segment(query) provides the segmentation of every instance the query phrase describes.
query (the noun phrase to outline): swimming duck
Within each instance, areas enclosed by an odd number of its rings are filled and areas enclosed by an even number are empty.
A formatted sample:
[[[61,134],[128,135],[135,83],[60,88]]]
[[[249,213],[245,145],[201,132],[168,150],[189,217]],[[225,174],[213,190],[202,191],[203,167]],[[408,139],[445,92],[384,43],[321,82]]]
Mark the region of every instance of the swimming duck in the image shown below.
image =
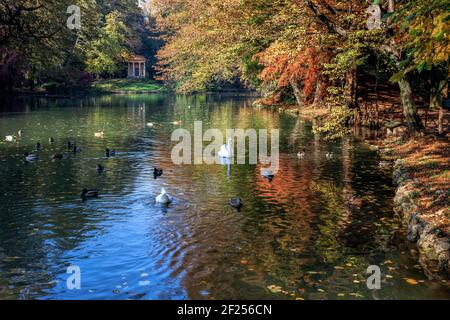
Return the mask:
[[[106,157],[115,156],[116,151],[115,150],[111,150],[108,148],[106,148],[105,153]]]
[[[14,140],[14,136],[12,135],[7,135],[5,138],[5,140],[9,142],[13,142]]]
[[[95,135],[95,137],[99,138],[103,138],[104,137],[104,133],[102,130],[101,132],[97,132],[93,135]]]
[[[261,171],[261,175],[266,178],[271,182],[273,179],[275,175],[274,174],[272,170],[270,169],[266,169],[262,168]]]
[[[96,168],[96,170],[99,175],[103,173],[104,171],[104,167],[100,164],[98,164]]]
[[[161,204],[165,204],[167,205],[171,203],[172,201],[173,200],[171,196],[167,194],[165,189],[164,188],[161,190],[161,194],[156,197],[156,202]]]
[[[304,158],[306,154],[306,149],[301,150],[303,151],[298,152],[297,156],[299,157],[297,158]]]
[[[77,153],[81,152],[81,148],[79,147],[75,144],[73,144],[73,148],[72,149],[73,153]]]
[[[243,202],[242,202],[241,198],[237,197],[238,198],[234,198],[230,199],[229,203],[231,207],[232,207],[238,210],[239,212],[240,210],[243,206]]]
[[[98,190],[92,190],[94,189],[89,190],[87,189],[83,189],[80,195],[80,196],[83,200],[84,201],[90,198],[98,198],[98,194],[99,194]]]
[[[59,160],[63,159],[63,154],[56,154],[51,157],[55,160]]]
[[[163,174],[163,169],[155,168],[153,170],[154,179],[156,180],[157,178],[162,176]]]
[[[233,158],[232,145],[233,140],[230,138],[229,137],[227,144],[222,145],[220,150],[218,154],[220,158]]]
[[[326,158],[328,159],[332,159],[334,156],[335,155],[331,152],[327,152],[326,154]]]
[[[25,156],[25,160],[29,162],[32,162],[37,160],[37,156],[32,154],[26,153],[23,155]]]
[[[54,138],[52,137],[49,138],[49,143],[52,144],[56,143],[55,142]]]

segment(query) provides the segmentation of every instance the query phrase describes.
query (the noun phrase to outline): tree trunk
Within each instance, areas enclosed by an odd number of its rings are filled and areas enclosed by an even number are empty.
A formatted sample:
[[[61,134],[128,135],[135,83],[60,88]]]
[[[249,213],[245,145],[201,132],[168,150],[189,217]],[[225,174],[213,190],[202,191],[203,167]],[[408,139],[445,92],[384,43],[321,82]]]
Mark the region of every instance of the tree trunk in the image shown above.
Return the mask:
[[[304,102],[300,88],[299,84],[296,81],[292,80],[291,79],[290,83],[293,90],[294,95],[296,99],[298,105],[302,107],[303,105],[304,107]]]
[[[430,97],[430,109],[439,109],[438,128],[439,135],[443,134],[443,127],[444,111],[442,103],[442,94],[439,92],[431,92]]]
[[[350,67],[347,74],[346,85],[346,95],[347,105],[351,108],[356,108],[357,106],[357,98],[356,94],[357,90],[357,71],[355,67]]]
[[[411,86],[409,80],[404,77],[397,82],[400,88],[401,99],[403,107],[403,112],[409,132],[413,135],[417,131],[423,130],[424,128],[420,118],[417,114],[417,111],[413,97],[412,92]]]
[[[317,80],[316,88],[314,96],[313,106],[316,107],[321,104],[322,100],[322,83],[320,79]]]

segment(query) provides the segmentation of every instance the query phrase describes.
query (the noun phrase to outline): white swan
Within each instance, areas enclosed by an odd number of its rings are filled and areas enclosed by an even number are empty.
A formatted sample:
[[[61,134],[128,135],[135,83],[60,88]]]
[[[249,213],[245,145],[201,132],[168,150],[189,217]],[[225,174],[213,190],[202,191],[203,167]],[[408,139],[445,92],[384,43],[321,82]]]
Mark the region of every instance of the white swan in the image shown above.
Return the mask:
[[[227,144],[221,146],[221,148],[218,154],[220,158],[231,158],[233,157],[232,146],[232,141],[233,141],[230,137]]]
[[[172,197],[165,192],[167,191],[163,188],[161,191],[161,194],[156,197],[156,201],[157,203],[166,204],[170,204],[172,201]]]

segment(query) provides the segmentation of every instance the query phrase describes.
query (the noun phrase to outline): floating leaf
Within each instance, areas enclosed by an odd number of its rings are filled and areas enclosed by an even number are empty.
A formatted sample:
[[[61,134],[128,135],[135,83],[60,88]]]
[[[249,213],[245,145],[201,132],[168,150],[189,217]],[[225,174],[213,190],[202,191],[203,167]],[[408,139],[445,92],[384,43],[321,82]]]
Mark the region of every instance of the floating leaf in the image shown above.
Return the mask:
[[[416,280],[411,278],[404,278],[404,279],[408,284],[413,285],[417,285],[420,283]]]

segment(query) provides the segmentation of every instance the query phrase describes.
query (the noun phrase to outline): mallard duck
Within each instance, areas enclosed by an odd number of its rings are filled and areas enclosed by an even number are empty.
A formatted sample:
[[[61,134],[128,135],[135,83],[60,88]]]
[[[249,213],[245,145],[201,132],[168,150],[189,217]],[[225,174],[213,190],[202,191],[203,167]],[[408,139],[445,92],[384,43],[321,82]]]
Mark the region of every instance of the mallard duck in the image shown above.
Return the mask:
[[[156,202],[162,204],[166,204],[166,205],[171,203],[173,199],[172,198],[171,196],[167,194],[165,189],[164,188],[161,190],[161,194],[156,197]]]
[[[9,142],[13,142],[15,138],[14,137],[13,135],[7,135],[5,138],[5,140]]]
[[[266,169],[262,168],[261,171],[261,175],[265,178],[269,180],[271,182],[273,179],[275,175],[274,174],[272,170],[270,169]]]
[[[63,159],[63,154],[56,154],[51,157],[55,160],[59,160]]]
[[[93,135],[95,135],[95,137],[99,138],[103,138],[104,137],[104,133],[102,130],[101,132],[97,132]]]
[[[86,200],[90,198],[98,198],[99,193],[98,190],[92,190],[94,189],[89,190],[87,189],[83,189],[80,195],[80,197],[84,200]]]
[[[56,143],[55,142],[54,138],[52,137],[49,138],[49,143],[52,144]]]
[[[106,147],[105,152],[106,157],[115,156],[116,152],[115,150],[110,150],[108,147],[107,149]]]
[[[79,147],[75,144],[74,144],[72,149],[73,153],[77,153],[81,152],[81,148]]]
[[[154,179],[158,179],[157,178],[162,176],[163,174],[163,169],[155,168],[153,170]]]
[[[237,197],[238,198],[234,198],[230,199],[229,203],[231,207],[232,207],[238,210],[239,212],[240,210],[243,206],[243,202],[242,202],[241,198]]]
[[[29,162],[32,162],[37,160],[37,156],[32,154],[30,154],[26,152],[24,155],[25,156],[25,160]]]
[[[304,158],[306,154],[306,149],[301,150],[303,151],[298,152],[297,156],[299,157],[297,158]]]
[[[232,158],[233,156],[232,147],[233,149],[232,144],[233,140],[230,138],[227,143],[227,144],[222,145],[220,150],[218,154],[220,158]]]
[[[98,164],[96,168],[96,170],[98,174],[102,174],[104,171],[104,167],[100,164]]]

